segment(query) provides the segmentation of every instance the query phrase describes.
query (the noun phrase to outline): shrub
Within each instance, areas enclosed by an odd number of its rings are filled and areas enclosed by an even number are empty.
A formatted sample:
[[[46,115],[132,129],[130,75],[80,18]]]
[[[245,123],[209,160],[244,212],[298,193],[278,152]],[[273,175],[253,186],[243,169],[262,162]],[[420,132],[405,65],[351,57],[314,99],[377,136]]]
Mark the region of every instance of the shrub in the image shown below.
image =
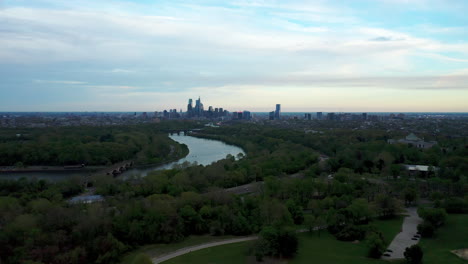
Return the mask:
[[[417,226],[417,230],[420,232],[422,237],[427,237],[425,238],[433,237],[435,231],[435,227],[429,222],[425,221],[424,222],[420,224]]]
[[[456,197],[451,197],[453,198],[450,198],[445,201],[443,206],[447,212],[448,213],[464,213],[468,212],[468,204],[464,199]]]
[[[445,223],[447,215],[444,209],[440,208],[424,208],[419,210],[419,215],[426,221],[431,223],[434,227],[438,227],[443,225]]]
[[[357,226],[350,224],[348,224],[337,233],[336,232],[335,237],[339,240],[343,241],[347,241],[362,240],[364,237],[366,232],[365,227],[361,226]]]
[[[421,248],[417,245],[413,245],[413,246],[406,248],[405,253],[404,251],[404,256],[407,262],[411,264],[418,264],[422,263],[423,253]]]
[[[368,238],[367,241],[368,255],[369,257],[377,259],[381,257],[381,256],[385,250],[385,245],[384,241],[380,235],[376,233],[371,233]]]
[[[260,261],[265,256],[269,256],[292,257],[297,251],[298,245],[298,241],[297,236],[294,230],[290,230],[282,228],[277,228],[269,226],[262,229],[259,240],[256,242],[255,251],[256,260]]]

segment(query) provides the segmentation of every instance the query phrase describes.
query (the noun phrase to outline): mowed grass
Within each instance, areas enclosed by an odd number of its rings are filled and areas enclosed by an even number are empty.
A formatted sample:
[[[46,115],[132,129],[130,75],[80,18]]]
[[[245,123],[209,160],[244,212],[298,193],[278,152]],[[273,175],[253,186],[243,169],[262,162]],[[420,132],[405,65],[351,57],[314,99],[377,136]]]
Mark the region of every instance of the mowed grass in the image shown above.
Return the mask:
[[[183,248],[200,244],[219,241],[231,238],[236,238],[233,236],[220,236],[214,237],[216,236],[203,235],[205,236],[190,236],[182,241],[177,243],[165,244],[155,244],[144,246],[125,255],[122,259],[121,264],[131,264],[136,255],[140,253],[144,253],[152,258],[166,254],[177,250]]]
[[[457,249],[468,248],[468,214],[459,214],[461,215],[450,214],[445,225],[437,230],[435,238],[422,238],[419,244],[422,248],[423,252],[423,264],[437,264],[441,263],[448,264],[467,264],[468,261],[463,260],[449,251]]]
[[[364,242],[355,243],[338,241],[325,230],[319,234],[302,233],[298,235],[299,243],[298,253],[294,259],[280,261],[280,263],[301,264],[312,263],[361,264],[372,264],[389,263],[385,261],[366,258],[367,248]],[[245,263],[255,263],[254,258],[246,256],[252,244],[250,241],[233,244],[214,247],[192,252],[176,258],[164,262],[164,264],[173,264],[192,263],[196,264]],[[399,217],[391,220],[379,221],[375,221],[374,225],[383,232],[389,244],[394,236],[400,231],[403,217]]]

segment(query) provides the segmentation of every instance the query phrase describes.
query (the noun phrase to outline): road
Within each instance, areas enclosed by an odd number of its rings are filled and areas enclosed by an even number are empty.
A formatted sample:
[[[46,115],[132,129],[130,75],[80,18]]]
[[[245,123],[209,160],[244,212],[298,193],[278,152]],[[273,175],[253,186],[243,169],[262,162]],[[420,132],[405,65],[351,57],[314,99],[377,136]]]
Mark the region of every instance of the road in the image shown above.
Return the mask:
[[[382,256],[382,259],[390,260],[399,259],[404,259],[404,252],[406,248],[418,243],[420,238],[413,240],[413,236],[417,234],[417,227],[422,221],[417,212],[417,208],[408,208],[407,212],[410,216],[405,217],[402,225],[402,229],[400,233],[395,236],[395,237],[387,249],[394,251],[392,252],[387,252],[391,256]]]
[[[255,240],[259,238],[259,237],[255,235],[253,236],[243,237],[239,238],[229,239],[221,241],[206,243],[194,246],[186,247],[175,251],[171,253],[156,257],[151,259],[153,264],[161,263],[167,260],[195,251],[203,249],[222,245],[235,243]],[[314,230],[325,229],[328,227],[326,226],[317,226],[313,228]],[[300,233],[308,232],[308,229],[300,229],[295,232]]]
[[[237,238],[233,239],[229,239],[221,241],[201,244],[200,245],[188,247],[180,249],[168,254],[154,258],[152,259],[152,263],[155,264],[160,263],[173,258],[195,251],[206,248],[229,244],[241,242],[254,240],[258,239],[258,236],[249,236],[247,237]]]

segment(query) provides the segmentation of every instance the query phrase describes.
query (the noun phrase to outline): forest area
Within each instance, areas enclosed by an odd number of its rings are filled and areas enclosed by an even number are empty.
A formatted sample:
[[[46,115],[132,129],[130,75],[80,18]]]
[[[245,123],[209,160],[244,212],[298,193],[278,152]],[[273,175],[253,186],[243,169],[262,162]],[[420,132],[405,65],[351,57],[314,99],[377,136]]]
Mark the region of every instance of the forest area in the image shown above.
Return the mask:
[[[93,183],[96,193],[105,196],[104,202],[85,204],[69,204],[69,198],[84,191],[84,187],[73,181],[52,183],[41,180],[0,181],[0,258],[3,263],[84,263],[117,263],[125,253],[149,244],[178,242],[191,235],[207,234],[214,236],[228,235],[241,236],[259,233],[260,237],[250,253],[260,261],[267,256],[293,258],[298,248],[296,230],[306,228],[315,233],[328,232],[341,241],[364,240],[368,246],[367,257],[379,258],[392,238],[386,236],[372,223],[379,219],[394,219],[406,205],[415,205],[419,199],[429,200],[435,206],[422,212],[426,223],[421,228],[426,236],[436,235],[435,230],[443,225],[446,213],[468,213],[467,148],[458,141],[448,139],[440,145],[427,150],[421,150],[405,145],[387,145],[384,139],[392,136],[383,131],[358,131],[344,130],[321,134],[307,134],[302,131],[242,123],[216,128],[205,128],[192,136],[215,139],[242,147],[247,154],[239,159],[229,156],[208,166],[182,166],[169,170],[154,172],[145,177],[126,180],[104,176],[94,177]],[[404,163],[425,164],[440,168],[425,177],[410,177],[403,168]],[[122,140],[124,132],[131,138],[133,133],[142,133],[144,138],[163,129],[149,127],[142,130],[123,128],[112,134],[115,140]],[[226,188],[240,186],[253,182],[262,182],[258,191],[245,195],[237,195],[227,192]],[[171,142],[162,140],[158,149],[166,149]],[[102,134],[96,133],[92,137],[98,142]],[[164,128],[180,125],[162,123]],[[326,230],[314,230],[318,226],[326,226]],[[138,136],[128,141],[135,143]],[[141,141],[142,150],[147,142]],[[84,130],[80,134],[85,135],[88,131]]]
[[[59,166],[83,164],[87,166],[106,166],[126,160],[134,159],[139,164],[151,164],[163,162],[170,151],[170,146],[178,146],[167,137],[168,130],[183,130],[199,126],[192,122],[169,122],[158,126],[142,125],[99,127],[64,127],[9,129],[4,128],[0,130],[0,166],[14,166],[20,168],[31,166]]]

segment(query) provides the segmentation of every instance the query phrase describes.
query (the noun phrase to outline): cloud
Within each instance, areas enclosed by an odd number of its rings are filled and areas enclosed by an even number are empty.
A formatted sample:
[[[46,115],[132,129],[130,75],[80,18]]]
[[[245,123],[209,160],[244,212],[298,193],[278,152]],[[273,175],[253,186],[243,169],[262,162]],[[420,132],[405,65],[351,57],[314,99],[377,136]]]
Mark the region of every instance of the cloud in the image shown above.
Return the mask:
[[[397,38],[397,39],[390,37],[382,36],[378,36],[380,37],[371,38],[370,41],[384,42],[389,41],[400,41],[405,39],[402,38]]]
[[[113,73],[120,73],[127,74],[133,73],[137,72],[134,70],[124,69],[119,69],[117,68],[110,71]]]
[[[79,81],[75,81],[57,80],[34,80],[35,83],[39,83],[54,84],[74,85],[77,85],[86,84],[86,82]]]
[[[75,1],[38,0],[41,4],[29,5],[24,3],[10,4],[0,12],[0,77],[12,76],[7,84],[20,86],[25,72],[29,73],[27,81],[41,76],[37,83],[82,85],[91,97],[96,94],[105,95],[139,95],[155,92],[166,94],[165,100],[171,97],[179,100],[179,95],[199,87],[207,87],[215,91],[221,87],[232,89],[254,86],[267,90],[286,89],[293,85],[299,90],[320,87],[327,89],[356,89],[364,86],[367,90],[442,90],[459,91],[465,89],[466,77],[457,77],[449,82],[441,82],[445,73],[458,68],[465,68],[468,56],[468,44],[466,40],[458,41],[421,34],[410,24],[402,28],[365,14],[368,9],[331,1],[290,1],[286,4],[280,1],[234,1],[221,3],[217,1],[161,1],[152,4],[121,1],[104,2],[79,0]],[[460,29],[445,29],[455,34],[464,34]],[[76,78],[87,82],[55,80],[55,79],[72,80]],[[438,21],[428,21],[428,26]]]

